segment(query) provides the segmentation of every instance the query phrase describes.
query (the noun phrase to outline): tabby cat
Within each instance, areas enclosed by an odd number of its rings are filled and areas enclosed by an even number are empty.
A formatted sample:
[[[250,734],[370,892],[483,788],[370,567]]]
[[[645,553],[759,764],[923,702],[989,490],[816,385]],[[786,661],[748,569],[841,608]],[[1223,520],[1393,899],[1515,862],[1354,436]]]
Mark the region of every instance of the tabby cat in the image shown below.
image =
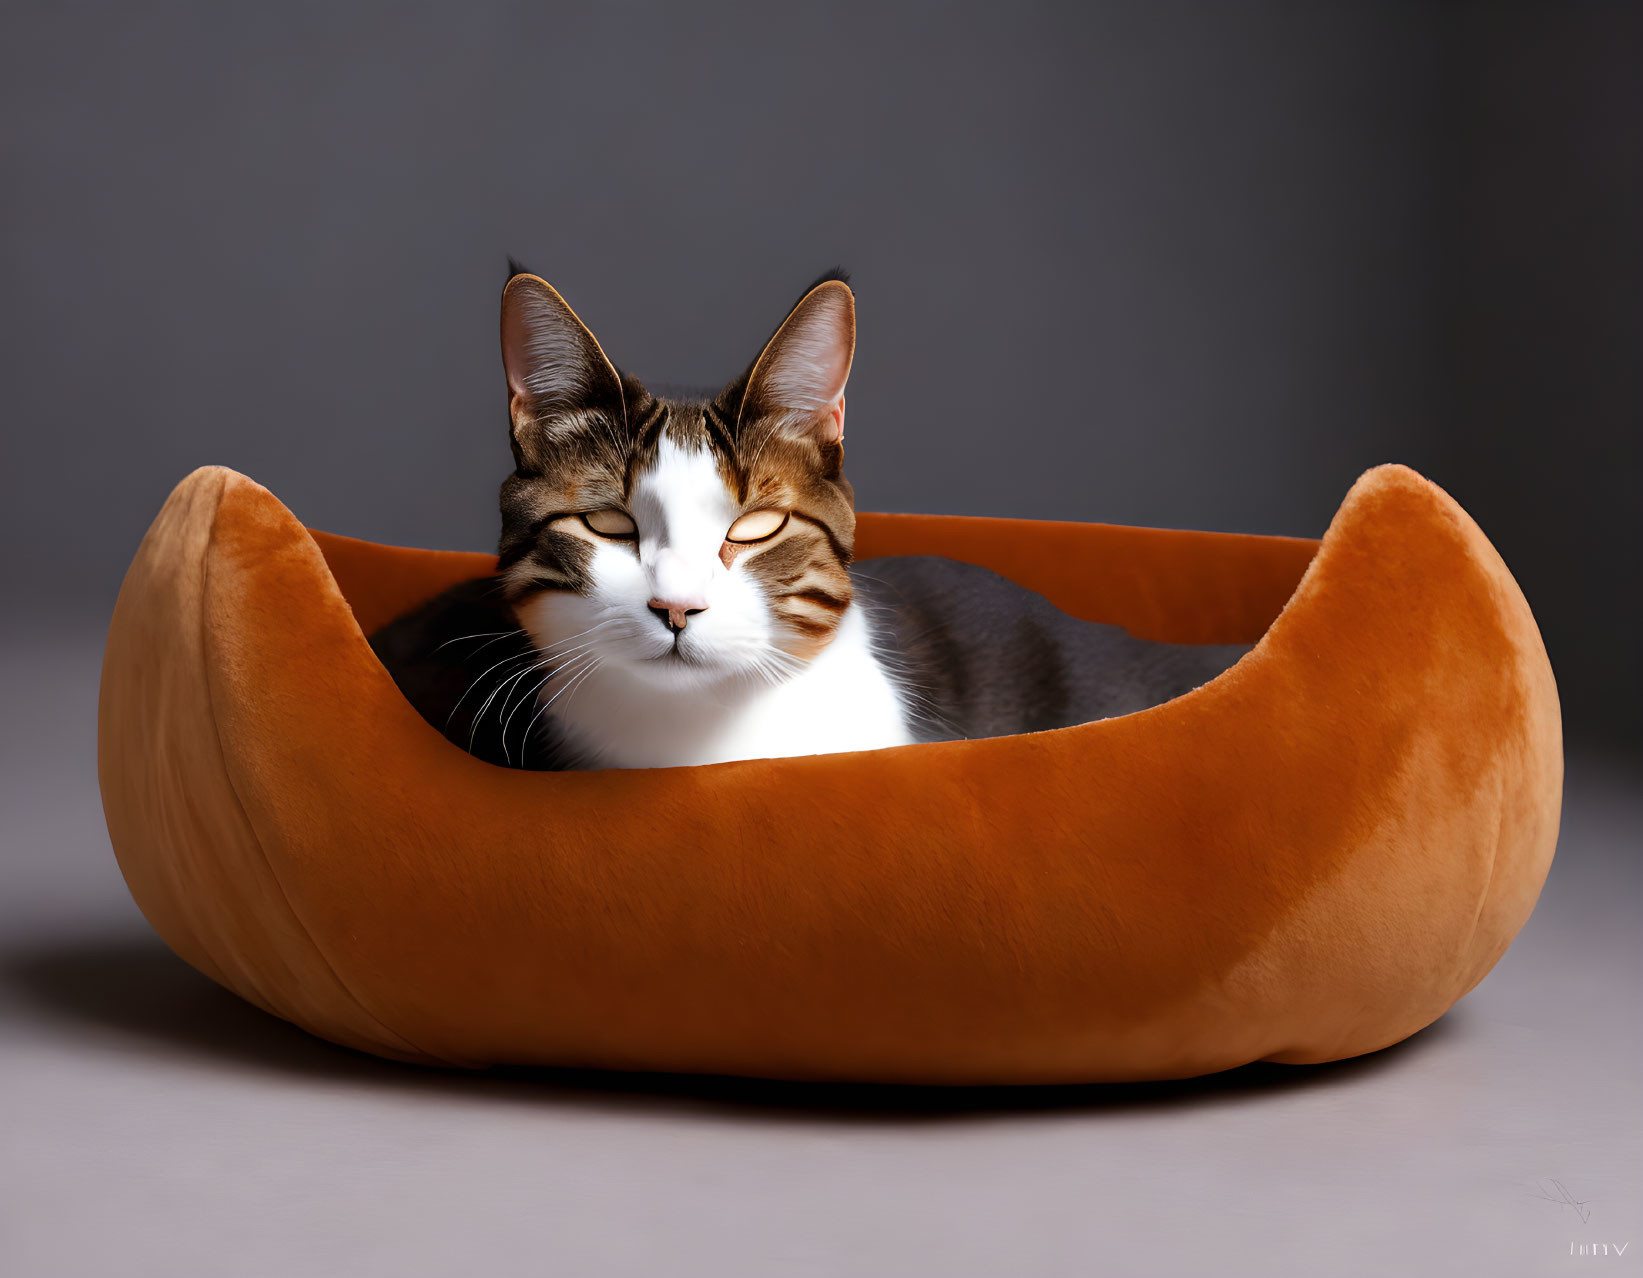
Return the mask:
[[[745,372],[714,395],[661,397],[615,366],[563,298],[545,280],[516,267],[503,292],[501,332],[515,470],[501,485],[502,529],[496,575],[462,584],[376,633],[371,643],[414,706],[453,740],[493,763],[539,768],[654,767],[880,748],[922,741],[1032,731],[1130,712],[1169,699],[1217,675],[1248,649],[1162,645],[1064,615],[1041,597],[981,568],[929,556],[853,561],[854,495],[842,469],[845,392],[855,346],[855,299],[843,273],[825,275],[807,290]]]

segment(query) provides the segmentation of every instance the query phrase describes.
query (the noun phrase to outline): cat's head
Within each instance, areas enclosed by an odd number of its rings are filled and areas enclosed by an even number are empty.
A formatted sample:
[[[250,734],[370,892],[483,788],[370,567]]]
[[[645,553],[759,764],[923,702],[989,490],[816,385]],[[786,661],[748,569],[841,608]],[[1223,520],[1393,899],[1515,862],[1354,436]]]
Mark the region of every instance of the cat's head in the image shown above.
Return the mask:
[[[853,493],[841,470],[845,386],[854,352],[854,296],[841,274],[824,277],[807,291],[743,374],[710,399],[662,398],[616,367],[562,297],[540,277],[519,271],[509,279],[502,298],[502,348],[509,392],[514,473],[502,485],[499,571],[516,615],[539,649],[562,660],[618,664],[661,688],[686,688],[747,676],[776,678],[799,669],[827,646],[852,599],[849,564],[855,525]]]

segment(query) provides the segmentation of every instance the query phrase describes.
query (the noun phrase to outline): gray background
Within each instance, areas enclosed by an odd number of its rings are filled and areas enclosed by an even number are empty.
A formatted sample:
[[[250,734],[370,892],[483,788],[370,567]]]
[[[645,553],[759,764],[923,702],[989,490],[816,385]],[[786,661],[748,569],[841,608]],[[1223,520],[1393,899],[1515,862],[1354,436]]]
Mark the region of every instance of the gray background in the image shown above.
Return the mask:
[[[1630,3],[548,7],[8,5],[0,22],[0,356],[6,405],[0,487],[0,839],[0,1272],[33,1274],[856,1273],[1545,1273],[1579,1270],[1570,1242],[1642,1243],[1636,909],[1643,814],[1638,653],[1643,320],[1642,6]],[[175,480],[199,463],[228,463],[268,485],[308,523],[381,541],[490,548],[507,454],[495,315],[507,252],[553,279],[622,364],[655,381],[710,382],[740,370],[807,279],[837,261],[855,272],[862,336],[850,394],[850,471],[863,506],[1317,535],[1365,466],[1402,459],[1444,485],[1477,517],[1523,583],[1553,653],[1571,744],[1563,839],[1537,913],[1497,970],[1450,1015],[1395,1050],[1321,1069],[1262,1067],[1161,1087],[930,1093],[533,1072],[475,1077],[405,1069],[328,1047],[235,1001],[171,957],[138,917],[112,863],[95,791],[94,710],[102,627],[140,534]]]
[[[1318,535],[1358,472],[1386,459],[1410,462],[1459,497],[1506,556],[1542,622],[1574,730],[1637,744],[1643,330],[1643,143],[1639,105],[1640,5],[1138,4],[786,6],[55,6],[10,14],[0,48],[5,190],[0,320],[8,405],[0,532],[10,547],[0,584],[35,601],[16,613],[104,617],[136,541],[173,482],[197,464],[224,462],[267,484],[309,524],[384,541],[493,548],[495,491],[509,466],[496,327],[505,253],[519,255],[560,287],[620,364],[656,381],[719,381],[743,368],[804,283],[836,261],[855,272],[861,343],[850,395],[850,469],[862,506]]]

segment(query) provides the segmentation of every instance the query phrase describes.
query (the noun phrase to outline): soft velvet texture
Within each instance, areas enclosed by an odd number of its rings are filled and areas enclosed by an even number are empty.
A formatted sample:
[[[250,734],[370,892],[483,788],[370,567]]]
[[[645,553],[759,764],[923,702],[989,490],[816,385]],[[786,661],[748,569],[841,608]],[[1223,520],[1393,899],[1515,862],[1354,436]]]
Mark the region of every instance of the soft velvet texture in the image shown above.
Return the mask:
[[[455,581],[491,570],[491,557],[386,547],[306,530],[268,491],[229,469],[202,468],[179,484],[145,537],[118,598],[106,649],[99,714],[99,773],[111,841],[135,899],[157,931],[186,961],[254,1003],[325,1038],[391,1058],[449,1064],[522,1063],[926,1083],[1064,1082],[1186,1077],[1259,1059],[1311,1063],[1375,1051],[1436,1020],[1490,970],[1529,915],[1554,854],[1563,764],[1556,686],[1530,610],[1497,553],[1453,499],[1405,467],[1383,466],[1356,483],[1321,542],[1017,520],[861,515],[859,554],[939,553],[993,567],[1078,615],[1167,641],[1260,643],[1230,671],[1191,693],[1141,713],[1055,731],[846,754],[646,771],[527,773],[481,763],[420,719],[373,656],[364,633]]]

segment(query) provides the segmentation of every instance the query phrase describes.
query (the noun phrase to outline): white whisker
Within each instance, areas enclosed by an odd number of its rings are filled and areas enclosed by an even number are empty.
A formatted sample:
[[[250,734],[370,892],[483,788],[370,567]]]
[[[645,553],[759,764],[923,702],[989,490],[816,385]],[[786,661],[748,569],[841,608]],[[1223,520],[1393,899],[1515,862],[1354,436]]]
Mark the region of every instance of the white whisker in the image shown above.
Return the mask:
[[[544,675],[518,703],[503,722],[501,736],[505,760],[511,764],[511,757],[507,744],[507,735],[513,717],[517,714],[519,709],[539,693],[541,689],[555,678],[562,676],[582,663],[590,661],[597,662],[598,658],[595,654],[584,654],[563,665],[555,666]],[[529,727],[521,741],[521,764],[524,760],[524,748],[529,738]],[[531,723],[535,721],[533,716]]]
[[[469,684],[453,706],[444,725],[448,728],[457,710],[467,697],[492,671],[513,661],[528,660],[534,654],[534,650],[524,653],[514,654],[499,661],[490,666],[473,680]]]
[[[436,646],[432,651],[438,652],[453,643],[469,640],[489,637],[489,642],[481,645],[470,656],[476,655],[502,638],[512,635],[523,635],[522,629],[515,629],[496,632],[480,632],[473,634],[455,637]]]

